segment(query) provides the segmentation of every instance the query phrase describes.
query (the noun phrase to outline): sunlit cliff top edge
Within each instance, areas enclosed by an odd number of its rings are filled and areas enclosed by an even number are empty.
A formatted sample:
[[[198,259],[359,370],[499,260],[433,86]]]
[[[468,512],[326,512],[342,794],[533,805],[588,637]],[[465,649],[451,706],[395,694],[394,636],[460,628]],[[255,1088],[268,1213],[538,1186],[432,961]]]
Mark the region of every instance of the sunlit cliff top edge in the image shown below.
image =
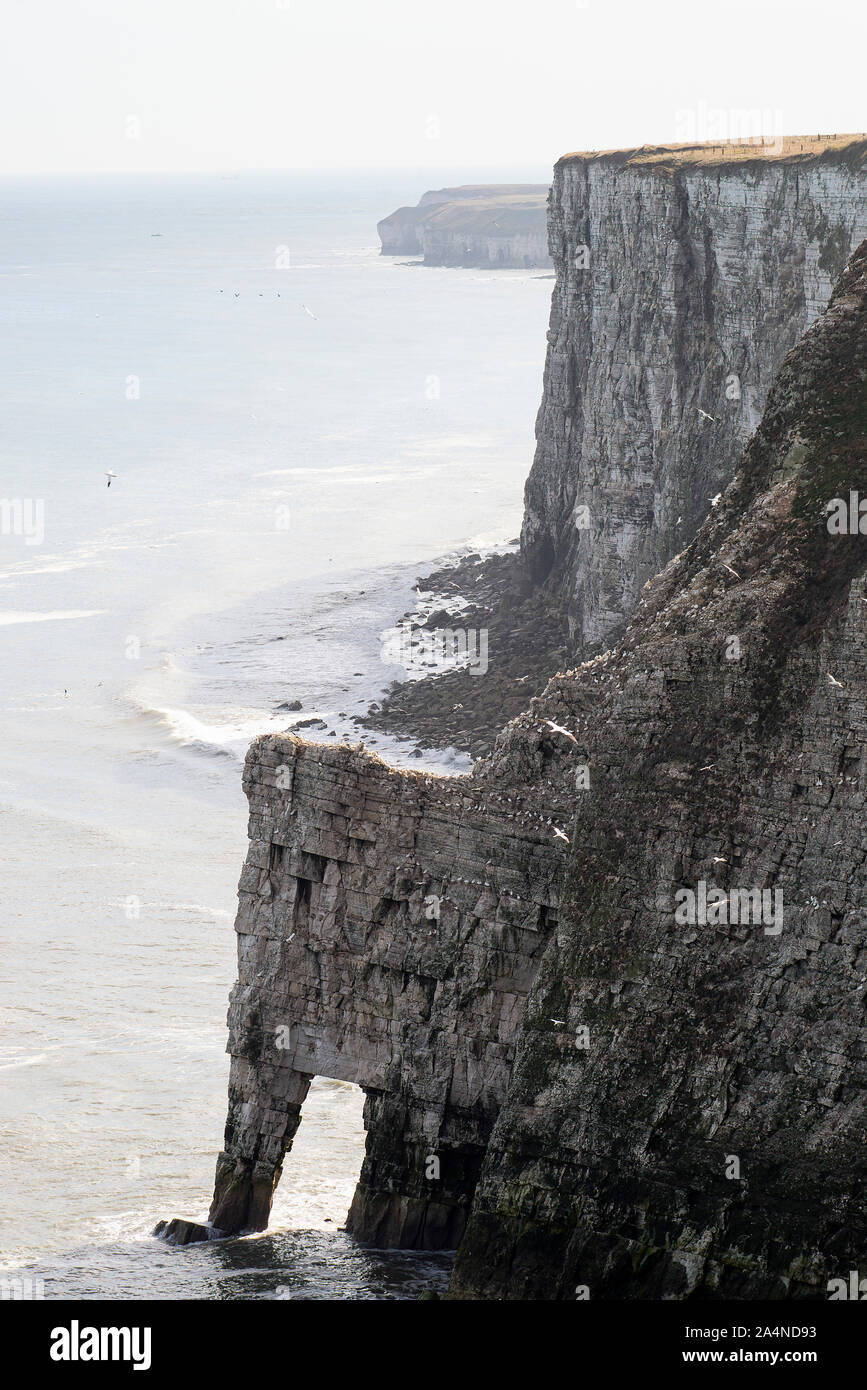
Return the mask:
[[[854,134],[825,134],[793,136],[771,135],[747,136],[729,141],[688,142],[679,144],[653,145],[616,150],[575,152],[564,154],[558,161],[558,166],[574,161],[614,163],[626,167],[659,167],[663,169],[695,165],[702,166],[774,162],[808,163],[828,155],[835,155],[861,163],[867,158],[867,133]]]

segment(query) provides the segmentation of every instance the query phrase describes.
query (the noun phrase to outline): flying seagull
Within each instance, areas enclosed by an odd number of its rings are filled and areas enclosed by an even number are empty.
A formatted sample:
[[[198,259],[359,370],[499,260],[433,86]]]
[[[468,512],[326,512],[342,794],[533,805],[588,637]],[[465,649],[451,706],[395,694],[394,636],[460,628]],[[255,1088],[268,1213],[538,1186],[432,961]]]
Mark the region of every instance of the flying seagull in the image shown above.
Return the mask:
[[[711,421],[711,422],[715,422],[715,418],[700,408],[697,408],[700,415],[704,418]]]
[[[317,316],[301,301],[300,305],[304,310],[312,319],[316,320]]]
[[[563,831],[556,827],[554,827],[554,833],[555,837],[559,838],[569,843],[569,837]]]
[[[552,731],[562,734],[572,741],[572,742],[577,744],[578,740],[572,733],[565,728],[557,724],[553,721],[547,718],[546,721]]]
[[[736,579],[740,580],[741,576],[729,565],[724,562],[722,562],[724,568],[726,568]]]
[[[844,687],[843,683],[834,677],[830,672],[825,672],[830,682],[835,686],[842,689]]]
[[[118,475],[111,470],[107,470],[105,474],[107,478],[107,487],[111,486],[112,479],[116,478]]]

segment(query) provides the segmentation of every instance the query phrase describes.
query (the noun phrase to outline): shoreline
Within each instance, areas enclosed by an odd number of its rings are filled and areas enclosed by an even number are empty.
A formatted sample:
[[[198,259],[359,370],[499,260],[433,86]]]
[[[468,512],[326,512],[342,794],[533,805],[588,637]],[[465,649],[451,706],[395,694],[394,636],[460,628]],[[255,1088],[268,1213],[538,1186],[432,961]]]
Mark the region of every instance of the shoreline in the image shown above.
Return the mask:
[[[569,653],[567,626],[556,605],[530,581],[514,541],[508,548],[484,555],[475,551],[418,579],[414,588],[420,602],[397,621],[395,630],[429,644],[445,629],[466,633],[470,650],[485,651],[485,660],[457,667],[452,663],[422,662],[452,666],[434,673],[419,669],[390,684],[383,696],[354,720],[360,726],[394,738],[415,739],[423,749],[445,743],[476,761],[488,755],[499,732],[540,694],[558,669],[564,669]]]

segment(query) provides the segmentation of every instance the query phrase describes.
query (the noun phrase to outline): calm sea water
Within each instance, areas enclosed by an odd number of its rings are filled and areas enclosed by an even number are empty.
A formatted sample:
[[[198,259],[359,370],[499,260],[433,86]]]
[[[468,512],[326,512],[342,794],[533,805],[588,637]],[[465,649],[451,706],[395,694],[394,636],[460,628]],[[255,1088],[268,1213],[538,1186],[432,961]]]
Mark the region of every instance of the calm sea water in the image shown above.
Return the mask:
[[[289,176],[4,183],[0,188],[0,378],[3,408],[0,496],[10,501],[0,535],[0,707],[3,731],[0,783],[0,1264],[44,1281],[45,1297],[404,1298],[445,1278],[447,1259],[362,1251],[340,1231],[363,1155],[360,1090],[334,1081],[316,1081],[278,1195],[268,1236],[176,1251],[148,1237],[157,1218],[205,1215],[226,1111],[225,1008],[235,969],[234,899],[247,836],[240,761],[253,734],[288,724],[279,702],[297,699],[339,736],[397,672],[380,660],[380,635],[409,604],[413,579],[445,556],[505,542],[517,533],[539,395],[551,282],[539,273],[424,269],[379,257],[375,221],[431,186],[485,175]],[[459,772],[466,762],[446,749],[427,764]],[[401,763],[411,749],[380,739],[379,750]]]

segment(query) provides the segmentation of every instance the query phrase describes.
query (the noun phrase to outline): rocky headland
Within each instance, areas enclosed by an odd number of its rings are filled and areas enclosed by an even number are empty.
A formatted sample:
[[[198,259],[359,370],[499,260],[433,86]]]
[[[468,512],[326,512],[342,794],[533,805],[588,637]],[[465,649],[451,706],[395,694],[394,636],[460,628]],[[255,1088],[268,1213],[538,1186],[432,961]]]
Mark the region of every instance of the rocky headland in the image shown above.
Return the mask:
[[[396,771],[361,747],[325,747],[285,734],[255,740],[245,762],[251,842],[238,894],[238,981],[230,1001],[230,1105],[208,1228],[174,1226],[176,1240],[263,1228],[313,1075],[356,1081],[366,1092],[367,1152],[347,1227],[369,1245],[458,1249],[449,1295],[457,1299],[827,1298],[829,1282],[863,1263],[867,1046],[867,855],[863,827],[867,774],[867,515],[861,533],[858,498],[867,498],[867,247],[863,196],[864,138],[760,160],[675,151],[568,157],[557,166],[550,216],[557,273],[537,452],[520,553],[436,582],[478,591],[478,613],[497,610],[499,588],[526,629],[534,612],[557,674],[519,670],[528,648],[516,641],[504,686],[523,704],[467,777]],[[741,381],[737,423],[721,413],[730,375]],[[829,525],[835,499],[846,501],[847,529]],[[659,561],[640,583],[645,546]],[[576,276],[579,249],[596,288]],[[574,515],[589,504],[590,536]],[[469,696],[488,676],[466,674]],[[664,519],[679,506],[683,534]]]
[[[377,224],[383,255],[421,256],[425,265],[496,268],[550,268],[546,223],[547,185],[468,185],[425,192],[417,206],[400,208]]]

